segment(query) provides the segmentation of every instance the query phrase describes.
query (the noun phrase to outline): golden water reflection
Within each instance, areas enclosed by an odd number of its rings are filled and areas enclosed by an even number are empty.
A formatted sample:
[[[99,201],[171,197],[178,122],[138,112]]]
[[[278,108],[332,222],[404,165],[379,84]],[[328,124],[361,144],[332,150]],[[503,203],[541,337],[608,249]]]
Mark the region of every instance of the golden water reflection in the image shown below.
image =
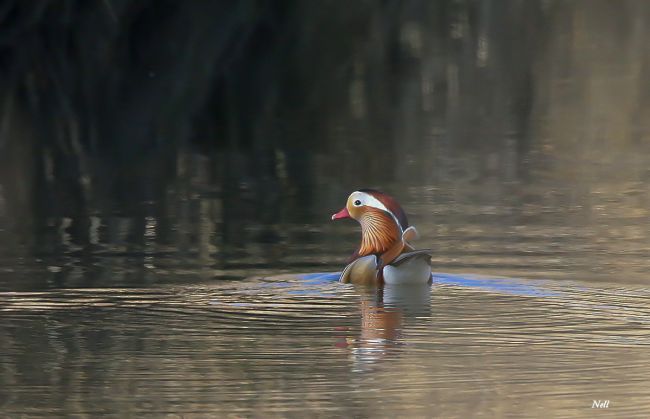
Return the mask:
[[[443,274],[427,289],[398,295],[336,283],[331,276],[280,276],[194,285],[173,285],[156,289],[73,289],[44,292],[5,292],[0,295],[0,311],[5,322],[0,327],[0,350],[2,354],[0,409],[9,416],[38,412],[95,415],[101,413],[139,414],[254,415],[289,415],[316,412],[333,415],[488,416],[520,415],[566,417],[590,415],[592,399],[611,399],[611,407],[601,415],[634,417],[649,410],[650,290],[637,286],[594,285],[564,281],[504,280]]]

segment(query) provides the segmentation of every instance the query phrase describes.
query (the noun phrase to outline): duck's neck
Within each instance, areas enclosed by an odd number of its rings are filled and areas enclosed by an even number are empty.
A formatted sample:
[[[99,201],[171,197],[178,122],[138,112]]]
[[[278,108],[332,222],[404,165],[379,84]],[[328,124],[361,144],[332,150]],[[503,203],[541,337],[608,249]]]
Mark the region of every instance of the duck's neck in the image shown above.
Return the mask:
[[[397,242],[402,242],[402,232],[395,220],[390,214],[384,211],[376,209],[372,209],[365,212],[359,220],[362,230],[362,240],[358,252],[358,256],[361,257],[373,254],[381,255],[389,249],[393,248]]]

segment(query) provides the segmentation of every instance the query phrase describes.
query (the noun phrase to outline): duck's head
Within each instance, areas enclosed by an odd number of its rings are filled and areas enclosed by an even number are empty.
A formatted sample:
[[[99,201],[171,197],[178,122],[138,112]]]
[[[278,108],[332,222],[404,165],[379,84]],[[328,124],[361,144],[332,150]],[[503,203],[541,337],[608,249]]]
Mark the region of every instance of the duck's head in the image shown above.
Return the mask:
[[[362,242],[355,256],[363,256],[371,254],[381,255],[403,242],[402,237],[404,232],[409,228],[407,218],[403,210],[394,198],[377,190],[367,189],[362,189],[351,193],[347,200],[346,206],[332,216],[332,220],[347,218],[352,218],[358,221],[362,228]]]

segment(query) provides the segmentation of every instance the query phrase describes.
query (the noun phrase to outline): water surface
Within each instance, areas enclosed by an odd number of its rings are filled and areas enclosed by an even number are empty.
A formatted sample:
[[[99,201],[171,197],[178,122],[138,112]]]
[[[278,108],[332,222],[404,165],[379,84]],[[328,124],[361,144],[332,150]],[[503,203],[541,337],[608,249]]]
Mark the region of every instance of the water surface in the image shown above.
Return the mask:
[[[1,408],[4,416],[76,415],[159,416],[169,413],[208,416],[303,416],[308,412],[331,416],[532,416],[573,417],[589,415],[593,399],[611,399],[610,409],[598,413],[608,417],[637,417],[650,409],[648,389],[650,336],[650,290],[642,286],[525,280],[437,274],[431,287],[374,290],[336,283],[334,275],[286,275],[254,278],[243,281],[200,281],[143,288],[66,288],[46,291],[4,292],[0,293],[2,370]]]

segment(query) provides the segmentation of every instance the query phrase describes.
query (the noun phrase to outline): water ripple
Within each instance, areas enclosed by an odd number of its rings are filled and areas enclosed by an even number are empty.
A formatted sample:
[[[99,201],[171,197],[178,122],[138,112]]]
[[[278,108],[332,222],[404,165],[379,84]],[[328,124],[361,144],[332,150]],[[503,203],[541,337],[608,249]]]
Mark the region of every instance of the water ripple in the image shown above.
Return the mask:
[[[650,399],[646,391],[650,369],[650,289],[636,286],[587,285],[579,282],[496,278],[440,273],[431,287],[381,291],[337,283],[335,274],[261,276],[244,281],[223,281],[193,285],[170,285],[155,288],[87,288],[54,290],[46,292],[0,292],[0,311],[4,319],[0,331],[0,350],[3,354],[0,377],[13,391],[0,390],[0,408],[8,415],[28,414],[37,396],[37,405],[49,411],[91,415],[108,398],[118,405],[121,412],[152,415],[175,412],[215,415],[222,413],[249,415],[259,411],[289,414],[316,408],[326,413],[364,416],[379,408],[384,415],[468,415],[477,410],[503,417],[514,411],[565,417],[587,414],[593,399],[611,399],[612,407],[604,415],[632,416],[638,411],[650,411]],[[65,399],[43,396],[44,387],[52,394],[66,394]],[[476,400],[478,405],[467,406],[466,400]],[[84,374],[92,364],[93,376]]]

